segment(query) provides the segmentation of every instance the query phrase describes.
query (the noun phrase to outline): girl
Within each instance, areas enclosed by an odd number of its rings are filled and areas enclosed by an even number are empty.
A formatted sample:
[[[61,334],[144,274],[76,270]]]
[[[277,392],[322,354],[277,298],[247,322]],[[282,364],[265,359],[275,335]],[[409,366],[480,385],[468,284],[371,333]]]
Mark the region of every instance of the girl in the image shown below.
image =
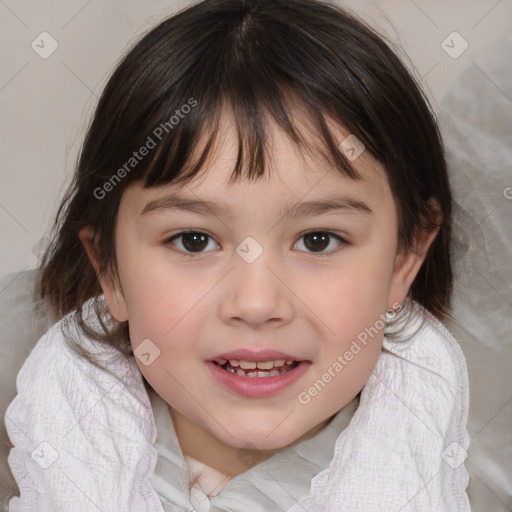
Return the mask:
[[[466,366],[458,345],[439,320],[448,315],[452,280],[449,251],[451,198],[442,146],[433,115],[416,83],[388,46],[371,28],[336,6],[312,0],[206,0],[182,10],[153,29],[125,56],[106,85],[86,137],[72,184],[58,212],[53,240],[42,261],[38,290],[60,320],[39,340],[17,377],[18,394],[6,412],[6,424],[13,447],[8,458],[21,495],[10,500],[10,511],[321,511],[470,510],[465,491],[469,480],[463,463],[469,443],[466,426],[468,400]]]

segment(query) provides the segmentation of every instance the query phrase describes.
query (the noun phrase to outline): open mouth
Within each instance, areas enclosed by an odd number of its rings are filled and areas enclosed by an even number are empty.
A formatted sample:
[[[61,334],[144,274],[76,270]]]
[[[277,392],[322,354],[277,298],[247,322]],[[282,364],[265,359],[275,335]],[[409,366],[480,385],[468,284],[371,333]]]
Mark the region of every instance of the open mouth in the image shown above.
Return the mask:
[[[303,377],[312,363],[308,360],[300,360],[291,355],[273,350],[261,350],[257,352],[242,349],[231,353],[224,353],[206,361],[214,377],[221,385],[232,393],[250,398],[261,398],[277,394],[292,386]]]
[[[217,361],[213,361],[213,363],[230,373],[243,377],[253,378],[260,377],[274,377],[282,375],[292,370],[298,366],[300,362],[298,361],[287,360],[251,361],[247,361],[231,359],[229,360],[221,359]]]

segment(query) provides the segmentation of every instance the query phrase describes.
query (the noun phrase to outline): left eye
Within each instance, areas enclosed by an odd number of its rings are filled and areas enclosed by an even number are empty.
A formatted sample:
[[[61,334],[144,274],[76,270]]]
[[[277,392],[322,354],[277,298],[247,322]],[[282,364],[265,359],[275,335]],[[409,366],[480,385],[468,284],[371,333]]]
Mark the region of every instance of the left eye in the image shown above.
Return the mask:
[[[301,236],[299,241],[304,239],[304,245],[306,249],[315,253],[326,253],[333,252],[336,248],[326,251],[325,250],[331,243],[332,239],[336,239],[338,243],[337,247],[347,243],[343,238],[336,234],[330,232],[324,231],[311,231],[306,233]]]
[[[311,231],[302,235],[294,245],[294,247],[304,239],[303,244],[308,252],[324,254],[332,252],[338,247],[347,243],[341,236],[327,231]],[[175,246],[178,250],[186,254],[199,254],[205,252],[209,252],[208,247],[213,240],[211,236],[205,233],[198,231],[188,231],[179,233],[164,241],[164,245],[170,243]],[[327,251],[326,250],[332,244],[334,239],[338,244]],[[216,243],[214,249],[219,247]]]

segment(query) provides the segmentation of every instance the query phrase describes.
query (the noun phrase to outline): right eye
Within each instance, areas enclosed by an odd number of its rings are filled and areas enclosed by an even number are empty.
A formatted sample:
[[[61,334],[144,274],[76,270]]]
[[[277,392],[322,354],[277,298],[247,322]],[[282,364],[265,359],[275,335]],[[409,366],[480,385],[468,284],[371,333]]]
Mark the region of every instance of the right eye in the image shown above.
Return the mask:
[[[163,242],[164,246],[170,244],[177,248],[178,251],[186,255],[200,254],[204,252],[211,252],[203,250],[208,246],[208,240],[213,241],[213,238],[209,235],[200,231],[184,231],[174,235]]]

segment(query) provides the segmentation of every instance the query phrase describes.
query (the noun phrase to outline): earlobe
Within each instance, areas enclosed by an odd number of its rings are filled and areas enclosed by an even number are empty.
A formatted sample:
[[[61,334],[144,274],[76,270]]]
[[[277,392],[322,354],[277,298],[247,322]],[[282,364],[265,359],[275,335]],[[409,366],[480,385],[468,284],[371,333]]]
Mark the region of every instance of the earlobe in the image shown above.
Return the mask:
[[[79,237],[94,268],[110,312],[111,316],[119,322],[127,321],[129,317],[125,299],[121,289],[110,274],[101,273],[97,251],[94,242],[93,232],[91,228],[85,227],[79,233]]]

